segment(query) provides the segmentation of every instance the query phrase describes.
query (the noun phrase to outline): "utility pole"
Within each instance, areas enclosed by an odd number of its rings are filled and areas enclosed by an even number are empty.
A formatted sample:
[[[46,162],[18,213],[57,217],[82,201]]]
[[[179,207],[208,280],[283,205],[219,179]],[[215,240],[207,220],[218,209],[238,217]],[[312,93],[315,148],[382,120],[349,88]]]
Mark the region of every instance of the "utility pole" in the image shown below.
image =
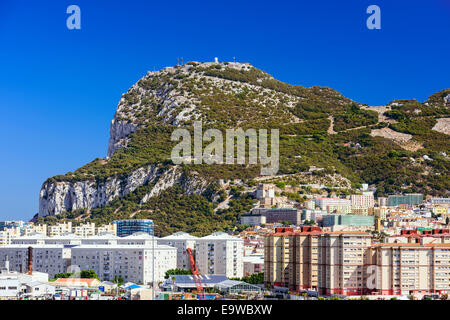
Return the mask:
[[[153,225],[152,238],[152,249],[153,253],[152,254],[152,300],[155,300],[155,229],[156,225]]]

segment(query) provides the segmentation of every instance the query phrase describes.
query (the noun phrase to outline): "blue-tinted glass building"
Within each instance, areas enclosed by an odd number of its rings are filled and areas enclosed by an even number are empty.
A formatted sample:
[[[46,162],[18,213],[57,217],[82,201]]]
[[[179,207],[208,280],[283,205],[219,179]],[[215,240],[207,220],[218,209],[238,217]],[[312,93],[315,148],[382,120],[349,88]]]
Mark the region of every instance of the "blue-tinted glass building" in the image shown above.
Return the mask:
[[[142,219],[135,219],[133,220],[118,220],[113,222],[117,227],[117,236],[121,237],[125,237],[133,234],[137,232],[142,232],[147,233],[152,236],[154,232],[154,225],[152,220]]]
[[[417,205],[423,203],[424,198],[422,194],[406,194],[404,195],[392,195],[388,197],[388,206],[397,206],[402,204],[409,205]]]

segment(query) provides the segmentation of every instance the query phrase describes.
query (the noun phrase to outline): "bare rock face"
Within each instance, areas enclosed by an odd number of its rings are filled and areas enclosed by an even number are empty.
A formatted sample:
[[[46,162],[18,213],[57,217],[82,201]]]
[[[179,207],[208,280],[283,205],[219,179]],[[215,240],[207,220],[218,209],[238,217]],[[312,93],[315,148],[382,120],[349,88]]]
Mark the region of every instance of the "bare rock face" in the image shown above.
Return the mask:
[[[100,207],[107,204],[117,197],[122,197],[131,192],[141,185],[155,180],[158,176],[158,168],[152,165],[137,169],[125,178],[121,179],[115,177],[111,177],[102,182],[98,182],[91,180],[72,182],[68,181],[58,182],[54,182],[50,180],[43,184],[40,192],[39,207],[39,216],[54,216],[66,211],[71,211],[79,209],[90,209]]]
[[[257,83],[238,82],[205,73],[206,68],[210,68],[243,72],[250,71],[253,67],[246,63],[204,63],[192,62],[179,66],[166,68],[159,71],[149,72],[130,88],[121,98],[110,126],[110,136],[106,160],[112,158],[117,150],[128,147],[132,134],[141,128],[151,125],[168,125],[181,126],[186,122],[201,119],[205,124],[214,124],[218,120],[204,115],[214,111],[214,107],[209,105],[212,93],[217,92],[234,99],[243,93],[252,95],[252,109],[247,111],[247,115],[262,118],[272,117],[290,122],[299,121],[289,110],[304,98],[258,86],[262,81],[274,79],[263,71],[257,72],[258,79]],[[110,176],[100,181],[93,175],[87,175],[85,180],[66,178],[48,180],[42,185],[39,202],[39,216],[55,216],[67,211],[96,208],[107,205],[113,200],[124,196],[146,184],[153,185],[152,189],[140,201],[144,203],[174,185],[182,186],[184,194],[202,193],[210,183],[195,176],[186,177],[177,166],[146,165],[123,176]],[[232,118],[234,112],[225,108],[223,118]],[[273,108],[280,104],[285,104],[286,108]]]
[[[127,143],[128,141],[127,137],[138,129],[138,125],[129,122],[125,120],[121,120],[113,119],[111,123],[110,130],[110,138],[108,146],[108,158],[110,158],[117,149],[127,147]]]
[[[446,105],[450,105],[450,94],[445,97],[444,98],[444,102]]]
[[[56,216],[66,211],[71,211],[81,209],[91,209],[100,207],[106,205],[116,198],[122,197],[134,191],[140,186],[147,184],[153,185],[151,191],[145,195],[141,201],[143,203],[147,202],[150,198],[157,196],[163,191],[176,185],[182,186],[186,194],[200,193],[206,190],[208,186],[208,182],[196,177],[186,178],[178,166],[174,166],[167,168],[163,168],[153,165],[138,168],[129,175],[121,179],[117,177],[111,177],[102,182],[98,182],[91,180],[75,182],[53,182],[50,180],[43,185],[40,193],[39,206],[39,216]]]

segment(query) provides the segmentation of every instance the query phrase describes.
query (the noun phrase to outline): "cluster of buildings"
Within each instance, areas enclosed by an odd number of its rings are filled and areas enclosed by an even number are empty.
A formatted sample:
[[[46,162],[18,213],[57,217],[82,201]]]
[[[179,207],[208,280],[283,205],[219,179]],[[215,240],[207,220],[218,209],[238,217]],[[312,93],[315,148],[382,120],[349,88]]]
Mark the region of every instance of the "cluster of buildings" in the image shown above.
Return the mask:
[[[265,238],[265,283],[272,286],[286,287],[293,291],[314,290],[323,295],[375,295],[446,294],[450,293],[450,229],[433,230],[430,232],[420,233],[416,231],[386,238],[385,241],[378,241],[368,233],[356,231],[347,231],[325,232],[318,227],[303,227],[297,231],[292,228],[276,228],[275,232]]]
[[[46,273],[51,278],[60,273],[64,273],[70,270],[94,270],[102,281],[113,281],[117,276],[126,281],[141,284],[158,283],[164,281],[166,271],[173,269],[190,269],[190,261],[186,249],[191,248],[194,253],[197,266],[202,274],[215,275],[222,275],[232,278],[239,278],[244,276],[244,240],[222,232],[217,232],[204,237],[197,237],[181,232],[162,238],[152,237],[153,230],[146,230],[148,221],[125,221],[128,232],[121,233],[122,237],[109,233],[87,236],[81,236],[71,233],[55,236],[50,236],[38,233],[16,237],[12,239],[10,244],[0,246],[0,266],[5,265],[8,260],[9,269],[19,272],[25,272],[29,264],[29,250],[32,249],[32,264],[35,271]],[[140,222],[142,228],[137,227]]]
[[[281,190],[271,184],[260,184],[254,194],[259,201],[251,211],[241,216],[240,224],[254,226],[263,226],[277,224],[299,226],[304,224],[315,225],[330,231],[348,230],[361,231],[373,230],[378,231],[391,229],[393,233],[399,232],[395,228],[415,227],[436,228],[448,223],[450,218],[450,198],[430,198],[425,201],[423,194],[392,195],[388,197],[374,199],[374,189],[370,190],[366,184],[358,194],[353,194],[345,198],[333,197],[325,197],[308,195],[307,200],[302,203],[290,200],[283,196],[279,196]]]
[[[273,288],[284,289],[297,292],[314,291],[321,295],[397,295],[446,294],[450,293],[450,198],[426,198],[421,194],[392,195],[388,197],[375,199],[374,191],[363,185],[361,192],[343,198],[308,195],[306,201],[300,204],[281,196],[281,191],[275,185],[258,185],[255,195],[259,202],[251,211],[241,217],[241,223],[253,227],[240,236],[249,237],[250,230],[264,239],[264,268],[265,284]]]
[[[196,289],[196,282],[192,276],[177,275],[165,280],[166,271],[173,269],[190,270],[191,264],[187,249],[191,249],[206,288],[220,288],[220,292],[231,293],[246,291],[261,295],[263,285],[257,286],[233,279],[264,273],[264,286],[298,292],[314,291],[321,295],[391,295],[450,294],[450,198],[425,198],[420,194],[393,195],[388,197],[375,199],[374,191],[365,186],[358,193],[343,198],[305,195],[305,201],[299,203],[281,195],[281,190],[272,184],[260,184],[254,193],[259,202],[250,212],[241,216],[241,224],[252,226],[235,236],[220,231],[200,238],[181,231],[162,238],[153,237],[154,225],[152,220],[120,220],[104,226],[96,226],[92,223],[73,224],[69,222],[49,226],[15,221],[0,222],[0,266],[3,270],[0,276],[0,298],[4,288],[21,288],[22,292],[37,290],[52,290],[45,286],[44,276],[39,280],[22,276],[32,267],[37,276],[45,274],[49,280],[61,273],[93,269],[103,283],[112,285],[115,279],[122,278],[131,290],[139,290],[146,286],[152,290],[158,285],[161,290],[189,294]],[[14,279],[22,279],[19,285],[1,285],[3,281]],[[37,289],[27,287],[28,283],[35,285]]]

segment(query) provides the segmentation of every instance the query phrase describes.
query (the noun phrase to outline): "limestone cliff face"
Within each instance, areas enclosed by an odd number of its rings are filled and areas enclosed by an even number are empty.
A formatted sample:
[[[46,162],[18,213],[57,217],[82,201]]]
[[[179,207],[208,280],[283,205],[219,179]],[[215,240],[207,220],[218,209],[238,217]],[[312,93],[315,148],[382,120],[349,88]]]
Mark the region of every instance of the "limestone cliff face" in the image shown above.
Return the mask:
[[[130,121],[116,119],[114,118],[111,123],[110,130],[110,139],[108,145],[108,158],[110,158],[117,149],[122,148],[127,146],[127,139],[128,135],[136,131],[139,125],[128,122]]]
[[[181,185],[187,194],[200,193],[204,191],[208,186],[207,182],[195,177],[186,177],[177,165],[167,168],[162,168],[158,166],[150,165],[138,169],[134,171],[129,175],[121,179],[117,177],[111,177],[102,182],[97,182],[92,180],[73,182],[55,182],[50,180],[43,184],[40,194],[39,205],[39,216],[55,216],[66,211],[71,211],[79,209],[91,209],[100,207],[106,205],[116,198],[122,197],[135,190],[142,185],[149,184],[153,186],[150,192],[145,195],[141,201],[143,203],[147,202],[151,197],[157,196],[163,191],[175,185]]]
[[[210,68],[217,71],[217,65],[213,63],[200,63],[196,62],[174,67],[168,67],[159,71],[149,72],[128,90],[121,98],[110,126],[110,136],[107,155],[103,161],[107,163],[120,148],[127,148],[131,140],[130,135],[146,125],[168,125],[181,126],[185,123],[194,120],[201,120],[205,123],[214,124],[217,120],[206,115],[217,112],[209,104],[217,98],[233,101],[242,94],[249,94],[252,98],[252,104],[246,115],[250,119],[242,119],[251,122],[253,117],[266,119],[270,116],[288,122],[298,122],[296,116],[290,112],[291,108],[303,98],[274,90],[260,87],[260,83],[274,78],[263,72],[255,72],[258,80],[253,84],[231,80],[205,73]],[[148,183],[154,185],[153,189],[142,198],[140,202],[146,202],[153,197],[159,195],[161,191],[176,185],[182,185],[186,194],[199,193],[207,188],[208,183],[195,177],[185,177],[177,166],[160,168],[156,165],[147,165],[119,177],[111,176],[100,180],[94,175],[86,174],[86,179],[82,178],[72,179],[68,177],[61,179],[49,179],[42,185],[39,201],[39,216],[58,215],[66,211],[97,208],[108,204],[114,199],[122,197],[135,190],[140,186]],[[238,72],[254,72],[252,66],[246,63],[233,63],[219,65],[224,70]],[[224,106],[224,113],[220,118],[229,120],[234,118],[236,112]],[[239,119],[236,124],[246,125]],[[285,107],[273,108],[281,104]]]

